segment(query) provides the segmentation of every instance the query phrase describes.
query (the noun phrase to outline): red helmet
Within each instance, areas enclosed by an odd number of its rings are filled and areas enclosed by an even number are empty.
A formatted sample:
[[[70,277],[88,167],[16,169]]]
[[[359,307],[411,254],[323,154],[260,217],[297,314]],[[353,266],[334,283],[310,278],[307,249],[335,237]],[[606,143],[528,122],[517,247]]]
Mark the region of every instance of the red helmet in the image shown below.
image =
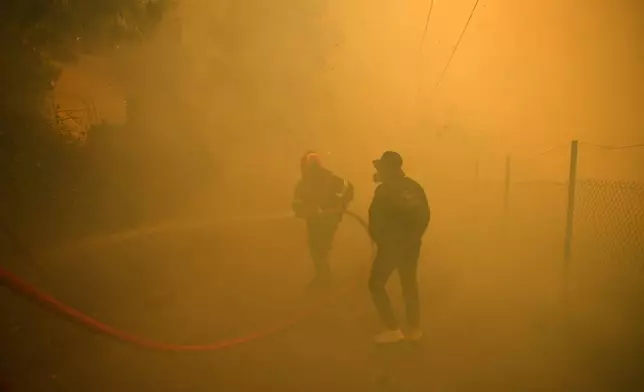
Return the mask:
[[[301,159],[300,164],[301,169],[303,173],[313,168],[322,168],[322,164],[320,156],[316,153],[312,151],[308,151]]]

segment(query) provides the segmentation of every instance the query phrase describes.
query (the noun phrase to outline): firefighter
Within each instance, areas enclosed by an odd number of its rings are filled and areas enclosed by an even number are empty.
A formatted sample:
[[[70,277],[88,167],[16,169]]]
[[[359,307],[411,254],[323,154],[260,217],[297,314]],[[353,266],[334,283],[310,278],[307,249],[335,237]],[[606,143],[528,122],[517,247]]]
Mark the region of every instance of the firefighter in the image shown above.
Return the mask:
[[[417,277],[417,269],[422,239],[430,220],[430,209],[424,189],[415,181],[406,176],[402,168],[403,160],[397,152],[387,151],[378,160],[372,161],[376,170],[374,181],[379,184],[376,189],[369,210],[369,232],[377,247],[377,253],[372,265],[369,281],[369,288],[375,307],[386,330],[375,336],[376,343],[395,343],[404,339],[417,340],[421,338],[419,293]],[[404,334],[392,310],[385,286],[393,271],[398,271],[404,297],[408,331]]]
[[[308,247],[315,269],[315,277],[311,283],[312,287],[328,286],[331,282],[331,271],[328,258],[336,231],[346,208],[353,199],[354,191],[352,184],[323,167],[320,156],[313,151],[309,151],[300,160],[301,177],[296,186],[294,198],[292,206],[296,216],[306,221]]]

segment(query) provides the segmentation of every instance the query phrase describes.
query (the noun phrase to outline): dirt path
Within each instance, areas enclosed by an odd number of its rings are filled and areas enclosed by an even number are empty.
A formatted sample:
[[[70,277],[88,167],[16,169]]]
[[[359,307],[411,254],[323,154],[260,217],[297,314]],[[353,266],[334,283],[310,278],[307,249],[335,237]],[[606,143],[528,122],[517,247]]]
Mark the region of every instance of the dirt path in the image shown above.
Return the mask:
[[[494,248],[474,242],[452,246],[429,241],[420,267],[426,334],[423,344],[376,348],[369,339],[376,324],[363,279],[359,277],[354,291],[296,327],[264,339],[222,351],[197,353],[148,352],[92,333],[33,304],[0,287],[0,301],[3,310],[0,325],[0,371],[12,385],[11,391],[42,391],[97,392],[246,390],[251,391],[439,391],[443,392],[562,391],[608,391],[580,366],[562,345],[562,336],[545,301],[537,301],[539,285],[523,286],[508,277],[508,269],[500,254],[494,255]],[[30,280],[72,305],[104,321],[149,338],[178,343],[203,343],[240,335],[259,329],[313,303],[303,289],[310,274],[300,225],[291,223],[279,225],[231,228],[225,231],[191,231],[158,235],[81,254],[41,261],[42,265],[24,269]],[[334,258],[339,277],[350,277],[365,263],[368,250],[363,234],[354,227],[340,232]],[[391,291],[397,301],[399,297],[394,278]]]

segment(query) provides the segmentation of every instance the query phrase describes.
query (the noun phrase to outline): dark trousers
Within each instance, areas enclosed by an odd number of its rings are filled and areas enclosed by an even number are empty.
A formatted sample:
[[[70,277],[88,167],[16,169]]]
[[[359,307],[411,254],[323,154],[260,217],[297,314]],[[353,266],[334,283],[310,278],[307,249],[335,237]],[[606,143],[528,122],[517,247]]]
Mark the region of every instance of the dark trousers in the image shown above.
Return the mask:
[[[400,327],[393,312],[385,286],[393,272],[397,271],[399,276],[405,303],[406,315],[408,326],[412,328],[419,327],[420,321],[420,305],[417,272],[418,261],[421,247],[421,241],[409,243],[388,243],[378,244],[377,254],[372,266],[369,282],[369,288],[375,306],[382,321],[386,327],[393,330]]]
[[[309,252],[314,264],[317,278],[326,278],[330,277],[330,272],[329,255],[336,232],[342,217],[342,214],[332,214],[330,213],[317,215],[306,220],[307,226],[307,236]]]

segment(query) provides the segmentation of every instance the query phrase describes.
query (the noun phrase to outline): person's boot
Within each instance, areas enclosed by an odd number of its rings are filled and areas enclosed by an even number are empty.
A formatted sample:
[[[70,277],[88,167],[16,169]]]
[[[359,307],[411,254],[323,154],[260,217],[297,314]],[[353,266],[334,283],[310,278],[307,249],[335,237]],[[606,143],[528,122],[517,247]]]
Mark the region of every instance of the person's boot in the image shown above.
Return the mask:
[[[375,343],[380,344],[391,344],[400,342],[406,339],[401,329],[388,329],[382,332],[381,332],[374,336]]]

